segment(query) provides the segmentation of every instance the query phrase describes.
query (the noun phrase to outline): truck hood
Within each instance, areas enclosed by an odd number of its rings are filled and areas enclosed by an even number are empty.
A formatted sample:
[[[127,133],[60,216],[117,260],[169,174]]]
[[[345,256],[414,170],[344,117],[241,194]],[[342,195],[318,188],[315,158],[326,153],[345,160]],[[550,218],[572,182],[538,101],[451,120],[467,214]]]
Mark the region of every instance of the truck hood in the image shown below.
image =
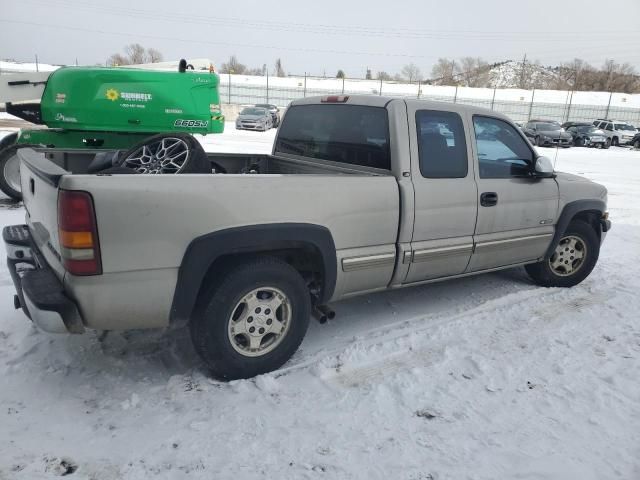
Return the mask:
[[[556,180],[559,189],[561,208],[566,204],[576,200],[603,200],[606,206],[607,200],[607,191],[606,187],[581,176],[562,172],[556,172]]]

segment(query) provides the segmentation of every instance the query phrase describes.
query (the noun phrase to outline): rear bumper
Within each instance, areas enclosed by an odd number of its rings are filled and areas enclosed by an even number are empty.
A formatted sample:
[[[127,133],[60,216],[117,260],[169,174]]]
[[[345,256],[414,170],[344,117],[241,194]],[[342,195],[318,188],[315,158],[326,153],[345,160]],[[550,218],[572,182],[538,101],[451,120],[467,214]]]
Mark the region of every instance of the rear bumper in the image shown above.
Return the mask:
[[[84,333],[84,327],[82,319],[76,304],[65,295],[63,285],[43,257],[32,240],[27,225],[6,226],[3,230],[3,239],[7,253],[7,263],[17,294],[16,308],[22,307],[29,318],[42,330],[52,333]]]

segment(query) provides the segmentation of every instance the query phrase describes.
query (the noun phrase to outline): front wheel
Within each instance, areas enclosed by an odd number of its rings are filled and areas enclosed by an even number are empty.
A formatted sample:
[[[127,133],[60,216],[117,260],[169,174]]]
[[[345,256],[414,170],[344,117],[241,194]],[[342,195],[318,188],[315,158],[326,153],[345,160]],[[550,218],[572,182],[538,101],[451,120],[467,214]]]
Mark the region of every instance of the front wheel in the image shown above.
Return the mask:
[[[251,377],[277,369],[293,355],[302,341],[307,329],[311,312],[310,296],[305,281],[296,270],[284,261],[271,257],[259,257],[238,264],[223,274],[202,294],[195,314],[190,323],[191,338],[195,348],[214,376],[228,380]]]
[[[526,271],[533,280],[539,285],[547,287],[571,287],[580,283],[591,273],[598,259],[600,246],[600,239],[592,226],[584,222],[576,220],[571,222],[563,234],[550,258],[541,262],[525,266]]]
[[[543,142],[541,140],[539,136],[536,136],[534,140],[535,141],[535,145],[541,147],[543,146]]]
[[[584,138],[580,137],[577,137],[574,142],[574,146],[578,147],[582,147],[585,145],[585,141]]]
[[[636,140],[633,144],[633,148],[635,149],[639,149],[640,151],[640,140]]]

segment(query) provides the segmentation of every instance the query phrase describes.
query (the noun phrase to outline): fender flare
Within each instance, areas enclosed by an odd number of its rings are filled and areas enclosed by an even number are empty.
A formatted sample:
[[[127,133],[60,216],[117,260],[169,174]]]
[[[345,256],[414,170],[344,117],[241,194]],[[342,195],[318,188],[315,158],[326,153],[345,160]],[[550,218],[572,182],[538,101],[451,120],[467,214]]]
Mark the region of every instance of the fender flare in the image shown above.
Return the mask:
[[[225,229],[200,236],[191,241],[186,250],[179,270],[170,315],[170,324],[180,324],[188,322],[195,306],[201,285],[211,266],[218,258],[231,254],[248,254],[266,252],[279,249],[311,246],[318,251],[322,259],[323,279],[319,304],[327,303],[333,295],[337,274],[337,261],[336,250],[332,235],[327,228],[319,225],[299,223],[276,223],[272,224],[252,225]]]
[[[604,201],[600,200],[576,200],[565,205],[556,224],[555,232],[552,241],[547,250],[544,259],[549,259],[552,255],[559,242],[562,235],[566,230],[569,224],[576,214],[585,211],[599,211],[602,215],[606,208]]]

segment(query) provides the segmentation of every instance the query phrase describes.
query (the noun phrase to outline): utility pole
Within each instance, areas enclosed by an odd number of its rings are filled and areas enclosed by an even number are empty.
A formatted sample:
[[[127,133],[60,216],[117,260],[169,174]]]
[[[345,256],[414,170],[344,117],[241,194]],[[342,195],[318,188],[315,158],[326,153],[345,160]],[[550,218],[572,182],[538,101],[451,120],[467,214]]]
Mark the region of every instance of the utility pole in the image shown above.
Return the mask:
[[[524,89],[525,87],[524,83],[525,75],[525,70],[526,64],[527,54],[525,53],[523,58],[521,70],[519,85],[519,88]]]
[[[39,67],[38,56],[39,55],[35,54],[35,58],[36,72],[39,72]]]

